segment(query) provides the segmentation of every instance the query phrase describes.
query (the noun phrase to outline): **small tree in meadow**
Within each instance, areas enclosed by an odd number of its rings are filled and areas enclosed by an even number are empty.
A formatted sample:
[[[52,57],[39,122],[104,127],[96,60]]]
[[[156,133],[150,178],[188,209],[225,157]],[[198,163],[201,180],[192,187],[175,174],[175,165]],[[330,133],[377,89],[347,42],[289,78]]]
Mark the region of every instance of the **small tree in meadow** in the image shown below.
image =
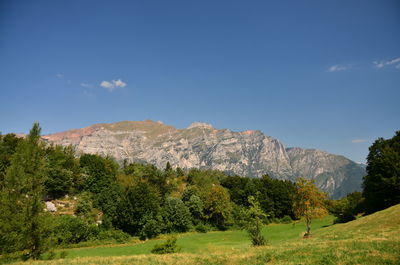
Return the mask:
[[[249,204],[250,204],[249,208],[246,213],[246,229],[252,241],[252,245],[255,246],[261,246],[266,244],[266,240],[262,234],[263,221],[267,216],[263,211],[260,206],[259,202],[252,196],[249,196],[248,199]]]
[[[306,224],[306,232],[303,237],[307,237],[311,235],[311,225],[312,219],[316,218],[320,218],[326,215],[327,211],[324,205],[324,201],[326,198],[326,194],[321,191],[315,186],[314,181],[302,178],[298,178],[296,181],[296,190],[294,202],[294,209],[295,215],[299,218],[304,217]]]

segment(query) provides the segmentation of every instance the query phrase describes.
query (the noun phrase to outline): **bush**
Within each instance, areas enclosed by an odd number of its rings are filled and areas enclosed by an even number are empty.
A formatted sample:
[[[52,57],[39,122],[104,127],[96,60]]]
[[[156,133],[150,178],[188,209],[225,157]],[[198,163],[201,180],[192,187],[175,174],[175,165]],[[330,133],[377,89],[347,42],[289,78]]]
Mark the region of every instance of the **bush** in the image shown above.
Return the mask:
[[[243,206],[239,206],[235,204],[233,206],[233,210],[232,214],[234,219],[234,224],[237,228],[241,229],[245,229],[248,220],[247,219],[247,208]]]
[[[356,214],[363,212],[363,208],[364,200],[360,192],[354,192],[349,194],[345,197],[341,199],[336,201],[332,201],[329,210],[336,218],[333,223],[343,223],[351,221],[356,219]]]
[[[176,241],[177,243],[177,238],[175,237],[171,237],[167,239],[167,241],[161,244],[156,244],[152,250],[151,249],[151,253],[156,254],[160,254],[175,253],[179,251],[181,249],[177,246]]]
[[[62,245],[75,244],[84,241],[86,241],[97,236],[99,232],[99,228],[95,225],[88,225],[85,221],[80,218],[75,217],[67,215],[63,215],[58,217],[57,224],[55,228],[55,237],[58,244]]]
[[[151,239],[157,237],[161,232],[162,226],[163,226],[160,220],[158,220],[162,217],[156,216],[155,218],[145,217],[143,218],[145,223],[144,224],[139,234],[139,239],[142,240],[146,240],[146,238]]]
[[[205,225],[201,223],[199,224],[195,227],[195,231],[201,233],[207,233],[209,230],[209,228]]]
[[[293,221],[291,217],[287,215],[286,215],[282,218],[281,218],[280,222],[284,224],[289,224],[293,222],[291,221]]]
[[[96,220],[96,212],[94,208],[93,209],[93,205],[90,194],[86,192],[83,192],[79,197],[76,205],[75,214],[79,217],[90,223],[94,223]]]
[[[64,251],[61,251],[59,255],[60,257],[60,259],[64,259],[68,256],[68,252]]]
[[[278,223],[281,221],[279,219],[274,217],[270,217],[269,219],[268,217],[268,223]]]
[[[130,240],[130,235],[120,230],[103,230],[105,231],[100,231],[98,235],[97,234],[96,239],[100,240],[104,240],[104,241],[108,240],[112,240],[118,243],[124,243]]]

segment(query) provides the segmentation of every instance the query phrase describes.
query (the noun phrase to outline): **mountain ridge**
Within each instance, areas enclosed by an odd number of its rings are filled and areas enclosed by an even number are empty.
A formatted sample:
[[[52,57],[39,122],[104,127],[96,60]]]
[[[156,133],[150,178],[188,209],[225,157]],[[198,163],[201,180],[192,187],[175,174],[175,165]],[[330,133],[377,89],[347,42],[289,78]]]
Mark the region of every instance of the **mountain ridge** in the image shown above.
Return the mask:
[[[365,174],[365,169],[356,163],[342,156],[315,149],[306,149],[295,147],[286,148],[279,140],[266,135],[258,130],[249,130],[238,132],[234,132],[228,129],[217,129],[207,123],[195,122],[183,129],[178,129],[172,126],[149,120],[143,121],[124,121],[113,123],[100,123],[79,129],[73,129],[58,133],[46,135],[41,137],[47,141],[65,146],[72,145],[78,155],[82,153],[89,153],[112,156],[120,162],[126,159],[130,162],[142,162],[155,164],[159,168],[165,167],[166,163],[183,168],[204,168],[215,169],[247,177],[260,177],[266,173],[274,178],[292,180],[299,176],[314,179],[317,185],[331,196],[337,198],[345,195],[349,192],[360,190],[362,178]]]

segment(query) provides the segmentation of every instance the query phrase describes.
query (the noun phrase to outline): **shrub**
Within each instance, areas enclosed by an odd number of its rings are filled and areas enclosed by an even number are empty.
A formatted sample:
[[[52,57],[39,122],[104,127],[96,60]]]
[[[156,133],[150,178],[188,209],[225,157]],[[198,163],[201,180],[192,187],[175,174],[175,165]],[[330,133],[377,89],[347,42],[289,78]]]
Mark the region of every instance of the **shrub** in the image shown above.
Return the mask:
[[[207,233],[209,230],[209,228],[205,225],[201,223],[199,224],[195,227],[195,231],[201,233]]]
[[[94,210],[92,201],[89,193],[85,192],[83,193],[82,193],[78,199],[76,206],[75,213],[78,217],[85,219],[88,222],[92,222],[93,224],[96,220],[96,214]]]
[[[85,221],[80,218],[75,217],[67,215],[64,215],[57,218],[57,225],[55,229],[55,237],[58,244],[66,245],[69,244],[75,244],[80,242],[89,240],[91,238],[95,238],[99,232],[98,226],[94,225],[88,225]]]
[[[146,217],[143,218],[144,224],[139,234],[140,241],[141,240],[146,240],[146,238],[150,239],[154,238],[160,234],[163,226],[160,220],[161,217],[159,216],[154,217],[156,218]]]
[[[167,239],[167,241],[161,244],[156,244],[152,250],[151,249],[151,253],[157,254],[161,254],[174,253],[178,252],[181,249],[177,246],[176,241],[177,243],[177,238],[175,237],[171,237]]]
[[[59,253],[61,259],[63,259],[67,257],[68,253],[68,252],[65,251],[61,251],[60,254]]]
[[[279,223],[279,219],[274,217],[270,217],[269,219],[268,217],[268,223]]]
[[[291,221],[293,221],[291,217],[287,215],[286,215],[282,218],[281,218],[280,222],[284,224],[289,224],[293,222]]]
[[[120,230],[102,230],[104,231],[100,231],[96,238],[99,240],[113,240],[118,243],[123,243],[127,242],[130,238],[130,235]]]

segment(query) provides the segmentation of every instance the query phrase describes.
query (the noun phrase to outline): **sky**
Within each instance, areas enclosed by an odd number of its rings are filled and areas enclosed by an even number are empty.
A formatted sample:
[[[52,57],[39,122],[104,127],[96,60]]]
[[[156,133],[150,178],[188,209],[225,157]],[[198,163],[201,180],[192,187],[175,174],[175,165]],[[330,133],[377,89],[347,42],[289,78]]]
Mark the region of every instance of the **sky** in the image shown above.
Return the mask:
[[[4,134],[12,132],[27,133],[34,122],[39,122],[44,134],[85,127],[96,123],[152,119],[181,129],[196,121],[211,123],[216,128],[227,128],[233,131],[258,130],[283,142],[286,147],[314,148],[345,156],[357,162],[365,162],[369,147],[377,137],[391,138],[400,126],[400,0],[277,1],[230,1],[152,0],[144,1],[12,0],[0,0],[0,131]]]

